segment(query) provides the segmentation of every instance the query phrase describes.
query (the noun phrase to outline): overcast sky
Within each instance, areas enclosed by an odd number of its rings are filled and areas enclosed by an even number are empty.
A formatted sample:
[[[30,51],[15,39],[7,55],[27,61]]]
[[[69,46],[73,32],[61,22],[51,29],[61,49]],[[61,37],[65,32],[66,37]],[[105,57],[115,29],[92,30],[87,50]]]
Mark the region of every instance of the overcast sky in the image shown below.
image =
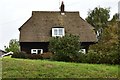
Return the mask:
[[[105,8],[111,7],[110,8],[111,12],[110,13],[111,16],[116,13],[118,12],[118,4],[119,0],[0,0],[0,49],[1,49],[5,50],[4,49],[5,44],[7,47],[9,42],[11,39],[18,39],[19,41],[19,33],[18,28],[22,26],[22,24],[24,24],[27,19],[31,16],[31,12],[34,11],[59,11],[59,9],[61,1],[64,1],[65,7],[65,11],[79,11],[80,13],[80,15],[84,20],[87,16],[87,14],[89,10],[93,10],[94,8],[99,6]]]

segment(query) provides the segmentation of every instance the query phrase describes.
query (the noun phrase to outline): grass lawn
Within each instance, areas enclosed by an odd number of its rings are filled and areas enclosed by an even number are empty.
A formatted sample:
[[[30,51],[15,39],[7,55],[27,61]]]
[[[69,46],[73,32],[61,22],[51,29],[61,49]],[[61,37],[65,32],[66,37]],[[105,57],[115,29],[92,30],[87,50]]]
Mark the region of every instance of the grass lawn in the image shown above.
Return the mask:
[[[35,60],[23,59],[7,58],[3,58],[2,61],[3,65],[2,66],[2,77],[5,78],[117,78],[118,76],[118,65],[113,65],[97,64],[90,64],[76,63],[60,62],[55,61],[41,60]]]

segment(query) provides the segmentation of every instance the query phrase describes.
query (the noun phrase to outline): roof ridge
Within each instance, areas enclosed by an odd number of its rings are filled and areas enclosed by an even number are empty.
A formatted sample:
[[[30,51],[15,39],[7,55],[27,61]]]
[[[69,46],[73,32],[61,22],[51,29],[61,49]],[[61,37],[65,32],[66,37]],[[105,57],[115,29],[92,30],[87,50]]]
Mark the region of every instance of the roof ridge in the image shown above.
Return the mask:
[[[53,13],[59,12],[60,14],[60,11],[31,11],[33,12],[37,12],[46,13],[50,13],[48,12]],[[79,11],[65,11],[65,13],[79,13]]]

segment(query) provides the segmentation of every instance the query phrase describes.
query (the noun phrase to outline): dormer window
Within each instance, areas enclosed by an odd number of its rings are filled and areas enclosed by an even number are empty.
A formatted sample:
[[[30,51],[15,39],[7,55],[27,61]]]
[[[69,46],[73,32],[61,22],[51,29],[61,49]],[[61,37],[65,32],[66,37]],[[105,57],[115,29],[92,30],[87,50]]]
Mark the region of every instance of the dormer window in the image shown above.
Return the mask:
[[[61,37],[65,35],[65,33],[64,28],[52,28],[52,37],[57,37],[55,36]]]

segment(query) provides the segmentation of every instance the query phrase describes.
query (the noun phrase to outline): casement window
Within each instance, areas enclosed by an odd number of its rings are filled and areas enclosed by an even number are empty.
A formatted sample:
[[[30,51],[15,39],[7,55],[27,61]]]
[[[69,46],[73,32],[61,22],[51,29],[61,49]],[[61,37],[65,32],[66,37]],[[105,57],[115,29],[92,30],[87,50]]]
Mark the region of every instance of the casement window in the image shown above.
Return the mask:
[[[37,49],[31,49],[31,54],[37,54]]]
[[[86,53],[86,49],[82,49],[78,52],[80,52],[85,54]]]
[[[55,36],[61,37],[65,35],[65,31],[64,28],[52,28],[52,37],[57,37]]]
[[[31,49],[31,54],[43,54],[43,49]]]

